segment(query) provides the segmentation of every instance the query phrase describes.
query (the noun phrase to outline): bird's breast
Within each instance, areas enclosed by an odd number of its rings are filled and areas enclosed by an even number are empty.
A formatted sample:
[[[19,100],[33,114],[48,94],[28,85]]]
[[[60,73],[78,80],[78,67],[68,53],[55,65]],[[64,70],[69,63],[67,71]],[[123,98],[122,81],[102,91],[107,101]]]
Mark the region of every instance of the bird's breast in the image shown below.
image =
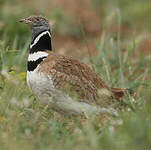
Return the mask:
[[[54,87],[51,75],[45,75],[44,73],[40,72],[38,72],[39,66],[37,66],[37,68],[33,71],[27,71],[27,83],[32,92],[35,94],[38,99],[42,99],[40,98],[43,97],[45,95],[50,96],[52,92],[53,93],[55,91],[55,87]]]

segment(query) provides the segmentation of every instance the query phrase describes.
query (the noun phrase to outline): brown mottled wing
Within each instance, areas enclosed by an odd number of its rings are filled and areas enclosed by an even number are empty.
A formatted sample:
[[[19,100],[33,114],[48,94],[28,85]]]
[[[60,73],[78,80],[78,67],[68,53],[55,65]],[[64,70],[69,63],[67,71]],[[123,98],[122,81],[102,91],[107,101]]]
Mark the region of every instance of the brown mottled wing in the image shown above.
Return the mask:
[[[53,82],[55,87],[58,89],[66,91],[70,96],[70,94],[73,95],[73,94],[77,96],[81,99],[85,100],[94,101],[97,99],[98,95],[98,89],[101,88],[106,88],[107,86],[95,72],[91,70],[88,66],[70,57],[59,55],[57,55],[51,52],[51,54],[49,51],[49,56],[42,62],[41,67],[39,71],[43,71],[44,72],[52,75]]]

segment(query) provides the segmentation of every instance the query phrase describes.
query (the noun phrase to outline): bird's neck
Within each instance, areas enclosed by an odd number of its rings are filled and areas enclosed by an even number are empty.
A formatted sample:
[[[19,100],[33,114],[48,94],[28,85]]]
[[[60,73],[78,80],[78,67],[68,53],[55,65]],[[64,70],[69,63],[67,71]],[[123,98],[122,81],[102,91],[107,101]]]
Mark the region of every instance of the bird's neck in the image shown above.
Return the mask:
[[[37,32],[33,32],[32,35],[32,41],[30,45],[30,53],[34,53],[36,52],[50,50],[51,52],[52,48],[51,41],[51,37],[50,30],[41,30]]]
[[[50,30],[38,30],[38,32],[32,32],[32,41],[30,45],[29,58],[28,56],[27,70],[30,71],[34,71],[43,60],[44,62],[44,59],[48,57],[48,55],[47,51],[50,50],[50,51],[52,50],[51,43],[51,37]]]

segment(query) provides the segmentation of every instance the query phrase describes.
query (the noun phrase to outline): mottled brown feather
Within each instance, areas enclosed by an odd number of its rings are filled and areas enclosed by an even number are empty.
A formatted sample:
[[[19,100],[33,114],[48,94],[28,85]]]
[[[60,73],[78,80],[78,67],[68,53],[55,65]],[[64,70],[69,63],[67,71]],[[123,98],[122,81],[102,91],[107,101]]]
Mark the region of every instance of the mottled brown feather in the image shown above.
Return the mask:
[[[79,98],[83,100],[87,100],[90,102],[96,102],[97,98],[99,97],[98,92],[99,89],[107,89],[112,91],[114,95],[118,97],[122,97],[123,96],[123,92],[120,91],[120,89],[117,90],[113,89],[108,87],[98,74],[93,71],[90,67],[83,63],[82,63],[79,61],[68,56],[59,55],[52,52],[47,51],[48,55],[48,56],[41,64],[39,70],[39,72],[42,72],[48,75],[51,75],[52,77],[53,83],[56,89],[59,89],[68,92],[69,95],[75,95]],[[114,91],[114,90],[115,90],[115,94]]]
[[[51,74],[54,86],[58,89],[65,90],[64,88],[68,86],[70,88],[69,90],[73,92],[82,99],[93,100],[95,101],[97,99],[98,95],[97,90],[101,88],[108,88],[107,86],[99,76],[89,67],[83,63],[79,62],[78,60],[74,59],[71,57],[59,55],[52,52],[47,51],[48,55],[49,54],[47,58],[42,62],[40,68],[39,67],[39,72],[43,72],[48,75]]]

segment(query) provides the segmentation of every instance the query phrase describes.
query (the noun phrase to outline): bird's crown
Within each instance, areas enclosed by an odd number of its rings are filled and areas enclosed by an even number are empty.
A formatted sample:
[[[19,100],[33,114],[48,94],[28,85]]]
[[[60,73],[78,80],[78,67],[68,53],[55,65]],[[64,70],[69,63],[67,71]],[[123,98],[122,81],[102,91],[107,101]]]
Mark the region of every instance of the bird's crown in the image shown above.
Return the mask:
[[[42,26],[47,25],[48,27],[49,24],[48,19],[47,19],[41,15],[34,15],[30,16],[24,19],[22,19],[19,21],[27,24],[28,24],[32,27],[37,26]]]

